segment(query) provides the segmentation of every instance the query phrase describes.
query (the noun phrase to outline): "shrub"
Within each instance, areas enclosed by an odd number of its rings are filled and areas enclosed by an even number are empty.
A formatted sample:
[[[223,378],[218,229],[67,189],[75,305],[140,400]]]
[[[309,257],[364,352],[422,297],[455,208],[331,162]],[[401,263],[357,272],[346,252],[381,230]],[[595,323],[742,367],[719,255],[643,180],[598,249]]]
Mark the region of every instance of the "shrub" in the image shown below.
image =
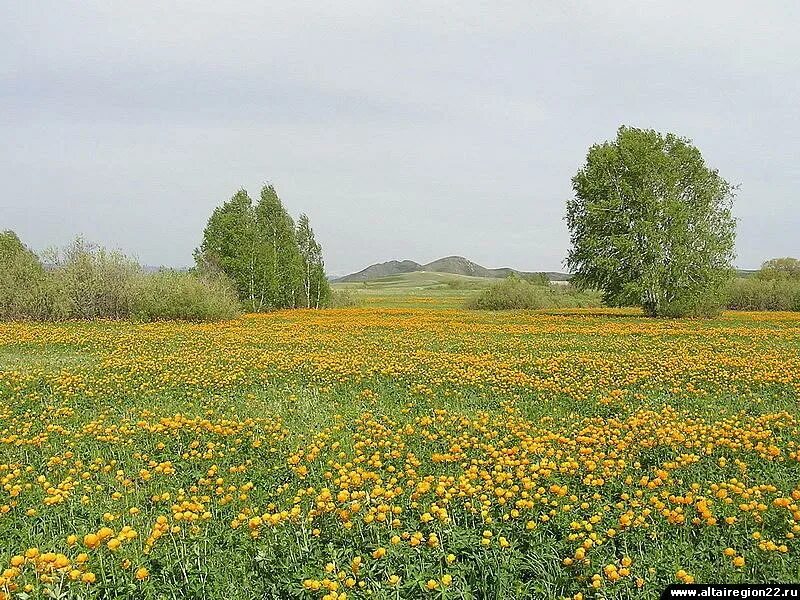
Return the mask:
[[[79,237],[61,252],[54,253],[50,258],[53,293],[53,318],[63,319],[123,318],[130,315],[133,303],[134,287],[135,280],[141,273],[141,267],[133,260],[120,253],[89,244]]]
[[[2,231],[0,235],[0,319],[46,319],[50,312],[50,298],[47,275],[37,256],[25,246],[13,231]]]
[[[134,318],[145,321],[168,320],[213,321],[233,318],[239,314],[239,304],[236,291],[230,281],[225,277],[220,275],[214,276],[192,272],[182,272],[171,270],[162,270],[155,273],[139,275],[135,281],[131,313]]]
[[[579,291],[571,285],[542,285],[526,281],[512,275],[482,291],[467,302],[467,308],[482,310],[539,309],[550,308],[593,307],[602,304],[598,292],[586,291]]]
[[[724,307],[726,295],[725,288],[708,287],[704,289],[697,290],[693,293],[687,293],[663,304],[661,316],[670,318],[687,317],[695,317],[709,318],[719,315]]]
[[[800,311],[800,280],[787,278],[769,279],[758,277],[751,277],[745,279],[741,278],[733,281],[728,290],[727,297],[727,308],[734,310],[767,311]]]
[[[330,308],[341,308],[356,307],[361,305],[361,301],[354,293],[349,290],[339,290],[333,289],[331,292],[328,300],[326,306]]]
[[[223,273],[203,272],[182,272],[167,270],[146,274],[137,262],[120,253],[89,244],[79,238],[62,251],[50,252],[47,270],[38,257],[24,246],[13,232],[0,232],[0,319],[23,319],[52,320],[109,318],[113,319],[132,318],[149,321],[167,319],[202,321],[232,318],[239,313],[238,298],[230,281]]]
[[[784,257],[782,258],[774,258],[764,262],[759,271],[754,275],[758,278],[766,280],[785,279],[800,280],[800,260],[792,257]]]

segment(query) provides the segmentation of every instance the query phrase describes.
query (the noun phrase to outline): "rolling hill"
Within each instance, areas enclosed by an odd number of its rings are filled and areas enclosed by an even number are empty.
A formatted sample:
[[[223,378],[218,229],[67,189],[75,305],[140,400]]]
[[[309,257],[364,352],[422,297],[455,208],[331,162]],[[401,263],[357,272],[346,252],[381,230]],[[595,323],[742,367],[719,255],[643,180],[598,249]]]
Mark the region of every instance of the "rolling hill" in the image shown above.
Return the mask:
[[[448,273],[452,274],[472,277],[495,278],[503,278],[513,273],[523,276],[533,275],[534,273],[515,270],[507,267],[501,268],[487,268],[460,256],[449,256],[424,264],[409,260],[399,261],[395,260],[371,265],[360,271],[339,278],[334,281],[342,283],[369,281],[403,273],[420,272]],[[564,281],[569,279],[569,275],[557,272],[547,272],[545,273],[551,281]]]

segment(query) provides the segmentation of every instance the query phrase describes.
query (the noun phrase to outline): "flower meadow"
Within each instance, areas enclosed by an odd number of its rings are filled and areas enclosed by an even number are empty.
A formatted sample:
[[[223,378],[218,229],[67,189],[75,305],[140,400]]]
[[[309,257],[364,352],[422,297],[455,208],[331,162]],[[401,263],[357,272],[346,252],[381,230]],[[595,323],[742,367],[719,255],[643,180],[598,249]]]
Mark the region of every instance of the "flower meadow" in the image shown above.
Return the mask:
[[[655,598],[670,582],[800,582],[800,423],[800,315],[788,313],[728,313],[712,321],[648,320],[631,311],[602,309],[490,314],[430,307],[368,308],[254,314],[215,324],[94,322],[0,324],[0,598],[294,598],[319,600],[425,598]]]

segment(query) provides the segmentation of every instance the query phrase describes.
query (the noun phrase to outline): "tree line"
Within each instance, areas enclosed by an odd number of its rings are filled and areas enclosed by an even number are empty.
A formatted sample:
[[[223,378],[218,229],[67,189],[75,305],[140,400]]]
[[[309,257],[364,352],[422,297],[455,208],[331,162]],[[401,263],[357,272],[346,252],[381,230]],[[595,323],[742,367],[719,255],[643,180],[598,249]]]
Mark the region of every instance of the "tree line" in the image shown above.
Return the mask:
[[[46,251],[40,256],[28,248],[13,231],[0,231],[0,319],[62,320],[66,319],[129,318],[146,321],[163,319],[214,320],[235,317],[241,310],[260,311],[289,308],[321,308],[330,301],[331,293],[324,271],[322,250],[304,213],[295,225],[272,186],[264,186],[258,203],[253,203],[245,190],[240,190],[229,200],[214,210],[205,229],[201,245],[195,252],[196,266],[188,271],[165,269],[150,273],[131,257],[76,239],[64,249]]]

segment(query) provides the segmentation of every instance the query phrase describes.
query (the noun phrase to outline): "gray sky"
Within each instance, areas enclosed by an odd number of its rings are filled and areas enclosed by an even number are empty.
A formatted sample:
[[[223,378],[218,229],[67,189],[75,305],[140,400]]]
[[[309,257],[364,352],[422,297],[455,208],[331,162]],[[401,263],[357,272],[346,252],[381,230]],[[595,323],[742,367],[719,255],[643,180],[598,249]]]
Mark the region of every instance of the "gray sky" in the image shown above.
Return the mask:
[[[34,249],[64,244],[77,234],[136,255],[144,264],[188,265],[210,211],[244,185],[255,196],[264,182],[273,182],[291,214],[307,212],[322,244],[330,272],[349,272],[391,258],[424,261],[459,253],[489,267],[560,269],[569,241],[562,218],[571,180],[590,144],[613,137],[619,124],[654,128],[691,137],[712,166],[741,187],[736,203],[739,266],[754,267],[770,256],[799,255],[800,208],[800,10],[797,2],[621,2],[310,2],[194,2],[0,0],[0,128],[4,134],[0,153],[0,229],[12,228]]]

